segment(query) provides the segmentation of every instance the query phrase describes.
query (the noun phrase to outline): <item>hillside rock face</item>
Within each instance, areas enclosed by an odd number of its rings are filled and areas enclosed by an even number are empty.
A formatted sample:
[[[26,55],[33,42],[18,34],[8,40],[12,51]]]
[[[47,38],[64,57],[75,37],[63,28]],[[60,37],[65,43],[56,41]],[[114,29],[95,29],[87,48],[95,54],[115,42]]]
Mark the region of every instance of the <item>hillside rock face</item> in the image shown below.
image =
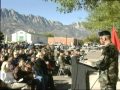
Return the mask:
[[[77,23],[72,24],[68,25],[64,25],[60,22],[56,21],[51,21],[44,18],[45,17],[30,15],[26,15],[20,14],[17,12],[13,10],[9,10],[4,8],[5,9],[1,9],[1,31],[6,34],[9,35],[15,32],[15,31],[22,30],[29,32],[38,33],[36,34],[41,33],[39,34],[44,33],[50,33],[56,36],[65,36],[67,35],[68,37],[83,38],[87,36],[90,32],[89,32],[83,28]]]

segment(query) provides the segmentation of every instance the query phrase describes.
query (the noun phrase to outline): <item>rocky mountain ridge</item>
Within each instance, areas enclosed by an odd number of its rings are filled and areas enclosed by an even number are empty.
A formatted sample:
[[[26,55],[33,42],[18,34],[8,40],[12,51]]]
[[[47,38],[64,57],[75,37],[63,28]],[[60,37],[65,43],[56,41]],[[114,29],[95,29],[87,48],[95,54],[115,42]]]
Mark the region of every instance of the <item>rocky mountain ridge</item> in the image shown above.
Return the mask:
[[[78,23],[76,23],[68,25],[64,25],[60,22],[59,21],[55,21],[47,20],[46,18],[39,16],[35,16],[31,14],[32,15],[24,15],[17,12],[13,10],[10,10],[3,8],[1,10],[1,31],[6,34],[11,34],[18,30],[23,30],[29,32],[33,32],[38,34],[39,33],[50,33],[56,36],[65,36],[67,35],[69,37],[82,38],[86,37],[89,33],[85,28],[79,26]]]

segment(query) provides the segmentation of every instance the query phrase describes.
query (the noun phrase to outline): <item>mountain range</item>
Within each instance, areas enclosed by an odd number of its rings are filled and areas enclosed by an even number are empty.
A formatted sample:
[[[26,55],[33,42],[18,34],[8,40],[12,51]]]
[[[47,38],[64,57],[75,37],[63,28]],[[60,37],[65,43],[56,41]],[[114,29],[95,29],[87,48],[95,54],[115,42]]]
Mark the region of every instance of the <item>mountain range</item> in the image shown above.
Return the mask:
[[[79,38],[83,38],[89,35],[90,32],[88,31],[78,23],[74,23],[69,25],[64,25],[60,22],[59,21],[55,21],[47,20],[46,18],[39,16],[31,15],[33,14],[27,15],[21,14],[17,12],[16,11],[11,9],[12,10],[9,10],[5,8],[1,8],[1,31],[6,34],[9,35],[15,32],[16,31],[21,30],[29,32],[38,33],[36,34],[40,33],[38,34],[45,33],[50,33],[56,36],[65,36],[67,35],[69,37]]]

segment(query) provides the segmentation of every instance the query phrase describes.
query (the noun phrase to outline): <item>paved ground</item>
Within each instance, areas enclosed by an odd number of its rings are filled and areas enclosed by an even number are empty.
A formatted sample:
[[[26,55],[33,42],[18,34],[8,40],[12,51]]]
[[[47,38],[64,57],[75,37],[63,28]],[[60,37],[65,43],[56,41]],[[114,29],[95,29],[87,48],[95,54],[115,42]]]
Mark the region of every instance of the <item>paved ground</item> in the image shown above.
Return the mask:
[[[55,84],[57,90],[69,90],[71,87],[71,78],[66,76],[54,76],[54,80]],[[100,85],[98,80],[95,84],[93,83],[97,80],[98,76],[98,74],[94,73],[96,74],[90,75],[90,89],[92,86],[94,87],[90,90],[100,90]],[[117,84],[117,90],[120,90],[120,81],[118,81]],[[94,86],[92,85],[94,84]]]
[[[57,90],[67,90],[71,88],[71,78],[67,76],[56,76],[52,77],[54,78],[55,85]],[[97,50],[93,50],[88,52],[86,57],[88,60],[86,61],[89,61],[85,63],[91,65],[93,64],[91,63],[99,59],[101,53],[102,52],[98,50],[96,51]],[[99,73],[93,73],[95,74],[91,74],[90,77],[90,89],[94,83],[97,79],[99,75],[97,74]],[[99,81],[97,81],[91,90],[100,90],[100,86]],[[120,81],[118,81],[117,86],[117,90],[120,90]]]

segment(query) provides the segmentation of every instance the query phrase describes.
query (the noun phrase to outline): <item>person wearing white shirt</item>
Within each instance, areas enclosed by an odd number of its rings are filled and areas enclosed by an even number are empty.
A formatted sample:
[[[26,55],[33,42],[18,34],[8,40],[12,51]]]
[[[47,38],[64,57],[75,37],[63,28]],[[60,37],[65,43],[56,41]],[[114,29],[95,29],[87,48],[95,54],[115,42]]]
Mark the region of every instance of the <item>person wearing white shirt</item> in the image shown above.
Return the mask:
[[[8,61],[4,61],[2,64],[1,69],[1,74],[0,72],[1,76],[0,74],[1,77],[0,78],[3,82],[7,84],[7,86],[11,89],[18,89],[22,88],[27,87],[27,84],[25,83],[20,83],[15,80],[13,74],[11,70],[12,66],[10,63],[9,59]]]

